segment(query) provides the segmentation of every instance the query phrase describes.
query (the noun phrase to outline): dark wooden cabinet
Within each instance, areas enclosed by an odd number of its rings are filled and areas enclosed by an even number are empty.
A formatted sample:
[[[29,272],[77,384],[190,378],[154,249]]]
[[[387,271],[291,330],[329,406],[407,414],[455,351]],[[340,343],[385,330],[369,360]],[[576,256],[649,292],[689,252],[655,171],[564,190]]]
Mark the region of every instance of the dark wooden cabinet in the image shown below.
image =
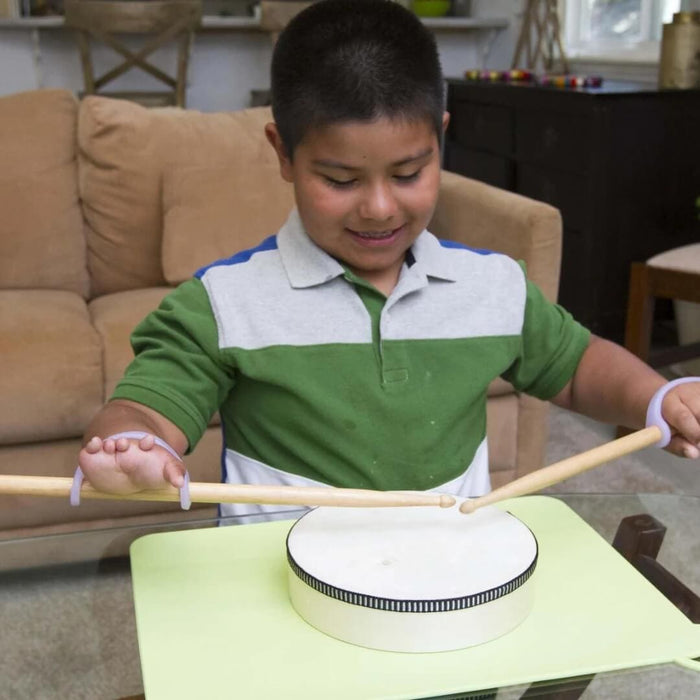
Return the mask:
[[[700,224],[695,202],[700,195],[700,90],[661,91],[630,84],[608,83],[598,89],[562,89],[523,85],[499,84],[449,80],[448,85],[448,109],[452,116],[445,145],[445,167],[449,170],[555,205],[562,213],[564,231],[560,302],[594,332],[620,342],[623,338],[630,262],[644,260],[663,250],[700,240]]]

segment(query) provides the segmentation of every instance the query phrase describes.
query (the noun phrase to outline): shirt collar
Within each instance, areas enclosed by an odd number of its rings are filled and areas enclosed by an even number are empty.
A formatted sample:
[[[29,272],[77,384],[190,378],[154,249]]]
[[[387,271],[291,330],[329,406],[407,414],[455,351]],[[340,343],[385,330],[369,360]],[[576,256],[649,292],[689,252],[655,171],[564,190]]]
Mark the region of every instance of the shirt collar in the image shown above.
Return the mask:
[[[295,208],[277,235],[277,241],[281,259],[292,288],[305,288],[315,286],[329,282],[337,277],[344,275],[344,269],[340,263],[314,243],[307,233],[296,208]]]
[[[455,281],[459,278],[453,262],[454,258],[435,236],[425,229],[418,237],[411,248],[415,263],[412,269],[416,267],[428,277],[449,281]]]
[[[336,260],[313,242],[306,231],[295,207],[277,235],[278,247],[283,264],[292,288],[308,288],[326,283],[345,274],[343,266]],[[452,263],[452,257],[435,236],[424,230],[415,241],[411,249],[414,262],[410,267],[411,273],[454,282],[458,277]]]

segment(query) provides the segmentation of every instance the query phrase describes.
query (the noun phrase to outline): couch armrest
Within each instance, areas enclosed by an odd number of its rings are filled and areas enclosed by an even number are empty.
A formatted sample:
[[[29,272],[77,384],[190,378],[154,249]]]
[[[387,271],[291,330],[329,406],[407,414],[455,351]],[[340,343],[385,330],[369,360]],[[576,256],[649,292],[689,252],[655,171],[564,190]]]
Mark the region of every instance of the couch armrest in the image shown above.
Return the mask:
[[[529,278],[538,285],[550,300],[556,300],[558,290],[562,239],[562,223],[559,211],[550,205],[443,170],[437,207],[429,228],[436,236],[461,242],[471,247],[483,248],[503,253],[526,263]]]

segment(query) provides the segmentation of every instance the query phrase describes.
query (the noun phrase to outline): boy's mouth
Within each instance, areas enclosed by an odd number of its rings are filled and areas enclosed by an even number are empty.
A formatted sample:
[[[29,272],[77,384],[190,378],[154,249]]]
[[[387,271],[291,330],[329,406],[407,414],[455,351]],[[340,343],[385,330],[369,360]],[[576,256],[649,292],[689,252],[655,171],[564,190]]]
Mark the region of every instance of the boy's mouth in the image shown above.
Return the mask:
[[[347,229],[353,236],[360,239],[364,242],[371,244],[391,243],[398,235],[402,228],[401,226],[397,228],[384,230],[366,230],[360,231],[351,229]]]

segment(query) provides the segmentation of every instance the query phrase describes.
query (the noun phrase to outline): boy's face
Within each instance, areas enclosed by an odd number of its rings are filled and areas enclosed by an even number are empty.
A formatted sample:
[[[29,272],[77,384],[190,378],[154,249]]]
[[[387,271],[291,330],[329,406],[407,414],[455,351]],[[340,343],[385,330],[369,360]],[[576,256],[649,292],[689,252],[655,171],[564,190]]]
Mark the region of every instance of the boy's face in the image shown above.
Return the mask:
[[[437,201],[440,172],[440,157],[438,139],[431,124],[424,120],[409,122],[384,118],[371,122],[346,122],[311,130],[297,147],[292,162],[287,156],[274,124],[267,125],[266,134],[278,154],[282,177],[294,185],[297,207],[308,234],[317,245],[349,266],[352,271],[388,295],[396,285],[406,252],[429,222]],[[444,114],[443,129],[447,124],[448,115]]]

